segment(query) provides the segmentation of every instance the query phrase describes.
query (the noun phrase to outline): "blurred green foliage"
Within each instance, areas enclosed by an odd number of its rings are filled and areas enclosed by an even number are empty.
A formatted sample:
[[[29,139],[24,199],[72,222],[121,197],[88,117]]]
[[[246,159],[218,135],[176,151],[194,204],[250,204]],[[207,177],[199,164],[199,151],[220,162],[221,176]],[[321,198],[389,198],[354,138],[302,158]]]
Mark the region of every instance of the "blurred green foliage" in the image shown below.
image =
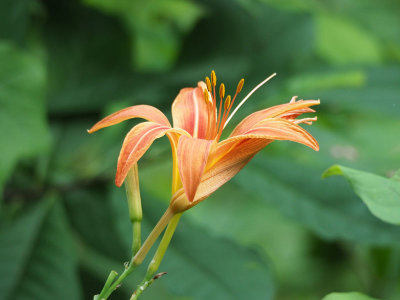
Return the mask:
[[[125,106],[144,103],[154,105],[169,114],[170,105],[181,87],[193,86],[213,69],[231,92],[240,78],[245,77],[244,93],[273,72],[279,76],[255,94],[238,113],[231,125],[250,112],[287,101],[295,94],[304,99],[321,98],[321,104],[317,109],[318,121],[309,129],[322,147],[318,153],[290,142],[275,142],[262,152],[233,180],[208,199],[185,214],[160,269],[169,272],[143,293],[143,299],[320,299],[332,292],[358,291],[376,298],[394,300],[399,298],[400,228],[375,218],[346,182],[337,176],[322,181],[321,172],[336,163],[391,178],[400,165],[400,3],[391,0],[263,1],[193,0],[131,1],[73,0],[19,1],[1,0],[0,5],[0,189],[2,193],[0,225],[0,299],[89,299],[100,290],[110,270],[122,271],[122,262],[129,259],[131,233],[124,192],[113,185],[117,156],[125,133],[134,122],[128,122],[89,136],[85,130],[103,116]],[[146,234],[169,202],[171,165],[168,141],[157,141],[139,163]],[[127,299],[143,276],[143,267],[113,295],[112,299]]]

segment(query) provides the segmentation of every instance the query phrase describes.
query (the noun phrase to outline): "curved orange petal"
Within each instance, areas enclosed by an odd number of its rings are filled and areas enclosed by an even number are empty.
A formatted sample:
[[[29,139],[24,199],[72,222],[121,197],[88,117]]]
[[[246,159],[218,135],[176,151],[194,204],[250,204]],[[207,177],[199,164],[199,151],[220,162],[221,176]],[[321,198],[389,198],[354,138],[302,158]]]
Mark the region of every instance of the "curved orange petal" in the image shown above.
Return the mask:
[[[171,126],[167,118],[161,111],[154,107],[149,105],[135,105],[137,106],[132,106],[121,110],[114,113],[106,117],[100,121],[95,124],[92,128],[87,131],[90,133],[92,133],[102,128],[117,124],[123,121],[134,118],[142,118],[152,122],[158,123],[165,126],[171,127]]]
[[[178,212],[183,211],[195,205],[210,196],[210,195],[236,175],[247,163],[251,161],[255,154],[263,148],[270,142],[262,139],[253,139],[249,138],[239,142],[235,141],[231,141],[232,144],[237,144],[233,151],[226,152],[227,155],[220,156],[219,158],[210,168],[207,166],[196,192],[195,197],[192,202],[188,201],[187,195],[182,188],[173,195],[170,206],[174,211]],[[212,151],[213,153],[218,150],[218,149]],[[220,147],[218,144],[216,148]],[[214,154],[210,154],[212,157]]]
[[[217,144],[210,154],[206,169],[202,177],[193,201],[189,201],[182,188],[173,195],[171,202],[171,207],[177,212],[188,209],[206,198],[237,174],[254,156],[258,152],[274,140],[290,140],[304,144],[315,150],[319,149],[318,144],[314,138],[305,130],[293,122],[283,119],[278,118],[276,119],[268,119],[260,122],[245,134],[237,136],[231,137]]]
[[[248,138],[260,138],[270,140],[287,140],[297,142],[305,145],[311,148],[316,151],[318,151],[319,147],[318,143],[311,134],[301,127],[293,122],[285,119],[275,118],[264,120],[258,123],[244,134],[236,136],[233,136],[224,141],[220,143],[220,147],[226,147],[225,142],[228,146],[232,141],[237,141]]]
[[[175,128],[182,128],[194,137],[196,138],[205,139],[207,136],[207,131],[210,125],[211,126],[209,108],[204,97],[203,88],[205,88],[204,83],[200,82],[196,88],[185,88],[181,90],[172,105],[172,110],[173,124]]]
[[[182,134],[188,134],[182,130],[173,129],[173,128],[156,123],[152,122],[144,122],[139,124],[132,128],[125,138],[120,152],[118,160],[116,177],[115,182],[117,186],[121,186],[126,177],[128,172],[132,165],[136,163],[143,155],[151,145],[155,139],[160,138],[168,132],[176,132]]]
[[[320,104],[320,100],[300,100],[295,102],[278,105],[262,110],[253,113],[248,116],[239,123],[233,131],[230,136],[235,136],[244,134],[258,123],[265,119],[277,117],[288,118],[295,118],[301,114],[315,111],[308,106],[311,106]]]
[[[209,154],[213,140],[208,140],[193,138],[191,137],[181,136],[179,140],[177,152],[178,166],[184,190],[189,201],[193,201],[202,176],[206,166]]]

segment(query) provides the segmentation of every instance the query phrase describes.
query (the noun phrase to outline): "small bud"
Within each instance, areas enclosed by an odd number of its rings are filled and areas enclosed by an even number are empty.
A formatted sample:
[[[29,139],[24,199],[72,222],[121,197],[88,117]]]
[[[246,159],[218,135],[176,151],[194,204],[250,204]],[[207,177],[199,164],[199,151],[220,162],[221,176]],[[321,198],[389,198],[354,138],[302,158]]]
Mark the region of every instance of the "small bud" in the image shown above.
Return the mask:
[[[239,94],[241,91],[243,87],[244,83],[244,79],[242,78],[239,82],[237,86],[236,94]]]
[[[217,81],[216,75],[214,70],[212,70],[211,75],[211,82],[213,87],[217,86],[216,85],[216,81]]]
[[[223,99],[225,95],[225,87],[223,83],[220,85],[219,94],[221,99]]]
[[[212,92],[211,91],[211,83],[209,77],[207,76],[205,80],[206,80],[206,83],[208,91]]]
[[[231,103],[231,97],[232,96],[228,95],[225,101],[224,105],[224,109],[227,110],[229,107]]]

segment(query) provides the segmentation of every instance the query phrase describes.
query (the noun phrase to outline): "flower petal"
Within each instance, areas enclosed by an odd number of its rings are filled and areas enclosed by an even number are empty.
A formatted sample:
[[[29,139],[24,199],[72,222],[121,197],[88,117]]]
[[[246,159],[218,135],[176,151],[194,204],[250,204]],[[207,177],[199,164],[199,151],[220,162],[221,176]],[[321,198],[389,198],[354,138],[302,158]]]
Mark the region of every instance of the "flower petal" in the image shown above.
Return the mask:
[[[204,97],[203,88],[205,88],[204,83],[199,83],[197,88],[185,88],[181,90],[172,105],[172,111],[173,123],[175,128],[181,128],[185,130],[195,138],[205,139],[207,136],[207,131],[212,122],[210,122],[209,117],[211,115],[209,112],[209,108]]]
[[[149,105],[135,105],[137,106],[132,106],[121,110],[114,113],[106,117],[97,123],[87,132],[92,133],[102,128],[117,124],[128,119],[137,118],[142,118],[152,122],[158,123],[165,126],[171,127],[171,126],[167,118],[161,111],[154,107]]]
[[[172,196],[170,207],[177,212],[183,211],[195,205],[209,196],[232,178],[253,158],[256,153],[266,146],[269,142],[262,139],[253,139],[249,138],[239,142],[235,141],[231,141],[232,144],[236,144],[235,151],[229,151],[226,155],[220,156],[218,160],[209,168],[208,165],[202,177],[193,201],[189,202],[183,187]],[[220,147],[218,144],[216,148]],[[212,150],[213,153],[216,150]]]
[[[212,145],[214,141],[182,136],[179,140],[177,152],[178,166],[184,190],[189,201],[193,201],[202,176],[206,166],[210,150]]]
[[[126,177],[128,172],[132,165],[136,163],[143,155],[151,145],[155,139],[160,138],[168,132],[176,132],[180,134],[188,134],[182,130],[175,129],[157,123],[151,122],[144,122],[139,124],[132,128],[130,132],[126,135],[119,155],[115,182],[117,186],[121,186]]]
[[[319,147],[318,143],[311,134],[301,127],[293,122],[285,119],[275,118],[271,119],[268,119],[260,122],[254,127],[246,132],[246,133],[242,138],[248,137],[269,139],[270,140],[288,140],[300,143],[305,145],[311,148],[316,151],[318,151]]]
[[[287,118],[295,118],[303,113],[314,112],[309,106],[317,105],[321,102],[318,100],[299,100],[299,101],[278,105],[262,110],[253,113],[248,116],[239,123],[233,131],[230,137],[244,134],[258,123],[265,119],[278,117]]]

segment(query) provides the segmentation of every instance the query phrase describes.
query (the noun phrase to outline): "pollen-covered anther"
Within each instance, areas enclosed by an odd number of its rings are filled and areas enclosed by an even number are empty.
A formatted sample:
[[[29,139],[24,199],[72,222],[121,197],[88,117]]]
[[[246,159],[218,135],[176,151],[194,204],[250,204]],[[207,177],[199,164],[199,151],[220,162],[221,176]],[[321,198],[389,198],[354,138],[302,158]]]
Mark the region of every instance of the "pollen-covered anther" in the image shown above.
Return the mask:
[[[219,93],[221,100],[224,99],[225,93],[225,87],[223,83],[220,85]]]
[[[232,96],[228,95],[224,103],[224,110],[227,110],[229,107],[231,103],[231,97]]]
[[[307,118],[299,119],[292,121],[296,124],[301,124],[303,123],[308,125],[312,125],[312,121],[313,122],[317,121],[317,117],[313,117],[311,118]]]
[[[204,98],[207,105],[210,101],[209,92],[205,89],[203,90],[204,96]]]
[[[239,82],[237,86],[236,93],[237,94],[239,94],[241,91],[243,87],[244,83],[244,79],[242,78]]]
[[[209,78],[208,75],[205,79],[206,81],[206,85],[209,92],[211,92],[211,83]]]
[[[212,70],[211,75],[211,83],[214,88],[216,86],[216,82],[217,80],[216,75],[214,70]]]

